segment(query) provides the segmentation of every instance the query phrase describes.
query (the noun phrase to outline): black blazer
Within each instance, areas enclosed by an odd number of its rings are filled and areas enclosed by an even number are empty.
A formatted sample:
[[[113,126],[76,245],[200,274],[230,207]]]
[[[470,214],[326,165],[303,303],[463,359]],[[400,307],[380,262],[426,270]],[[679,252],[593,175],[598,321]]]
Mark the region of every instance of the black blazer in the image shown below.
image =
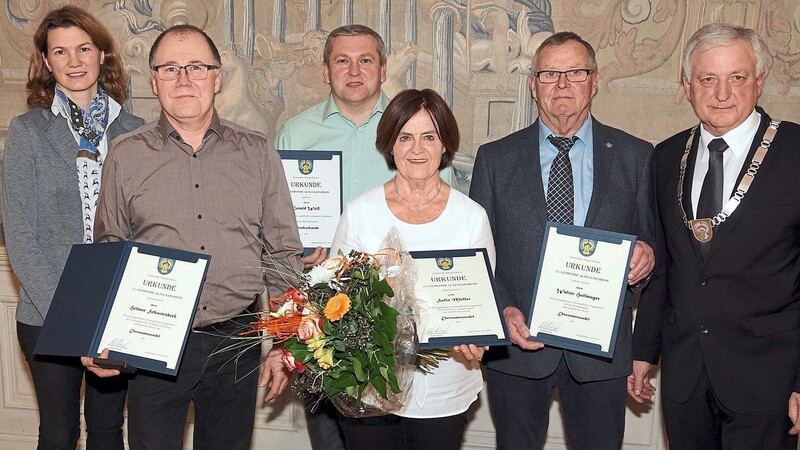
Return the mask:
[[[546,203],[542,182],[538,142],[539,120],[534,124],[497,141],[485,144],[478,149],[469,195],[486,209],[492,228],[497,252],[496,279],[499,299],[503,306],[516,306],[528,318],[547,216]],[[632,234],[651,245],[655,245],[655,216],[652,183],[652,147],[649,143],[593,119],[593,147],[594,173],[593,192],[584,226],[611,231]],[[631,371],[631,311],[634,300],[632,293],[628,292],[622,316],[613,360],[548,347],[535,351],[525,351],[516,346],[492,348],[486,358],[489,368],[510,374],[532,378],[543,378],[553,373],[563,353],[573,376],[580,381],[594,381],[627,376]]]
[[[656,252],[657,268],[650,287],[643,293],[637,317],[633,358],[656,363],[660,355],[662,362],[662,396],[680,403],[687,400],[694,388],[704,365],[715,393],[724,405],[735,412],[749,414],[785,414],[791,391],[799,392],[800,346],[800,162],[800,126],[783,121],[747,194],[733,214],[715,229],[707,256],[703,259],[691,233],[684,225],[677,199],[679,165],[689,134],[687,129],[656,146],[657,193],[661,237]],[[761,123],[739,178],[744,174],[771,118],[759,108]],[[697,130],[690,153],[689,166],[693,168],[700,134]],[[686,173],[684,198],[688,199],[691,173]]]

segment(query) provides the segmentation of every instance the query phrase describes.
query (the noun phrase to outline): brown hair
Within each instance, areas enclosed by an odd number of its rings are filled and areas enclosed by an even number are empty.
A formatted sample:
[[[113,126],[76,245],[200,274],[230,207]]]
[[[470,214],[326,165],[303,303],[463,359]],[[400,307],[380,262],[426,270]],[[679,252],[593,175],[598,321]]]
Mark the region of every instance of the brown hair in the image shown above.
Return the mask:
[[[330,61],[330,57],[333,50],[333,42],[336,37],[345,36],[370,36],[374,38],[376,42],[380,60],[381,67],[387,63],[387,56],[385,44],[381,36],[372,29],[364,25],[356,24],[352,24],[339,27],[333,30],[327,37],[324,48],[323,55],[323,63],[328,65]]]
[[[177,34],[182,37],[190,33],[196,33],[202,36],[206,41],[211,51],[215,66],[216,65],[221,66],[221,59],[220,52],[211,38],[203,30],[196,26],[188,24],[179,24],[171,27],[162,32],[156,39],[153,44],[150,51],[148,64],[152,68],[155,56],[158,48],[163,38],[168,35],[173,34]]]
[[[393,170],[397,169],[392,152],[394,145],[403,127],[417,112],[424,110],[429,114],[436,128],[437,133],[445,149],[438,169],[442,170],[449,165],[458,149],[460,141],[460,136],[456,119],[447,104],[438,93],[431,89],[409,89],[401,92],[394,97],[385,110],[377,128],[376,147],[386,160],[388,167]]]
[[[43,56],[48,50],[48,32],[54,28],[61,28],[78,27],[89,35],[94,46],[104,53],[104,61],[100,68],[98,82],[109,95],[120,104],[124,102],[127,96],[128,78],[122,63],[120,51],[109,30],[93,16],[83,9],[73,6],[65,6],[48,12],[33,35],[34,51],[30,58],[28,70],[28,80],[26,86],[28,92],[27,103],[30,107],[38,107],[49,108],[52,104],[56,82],[55,77],[46,67]]]

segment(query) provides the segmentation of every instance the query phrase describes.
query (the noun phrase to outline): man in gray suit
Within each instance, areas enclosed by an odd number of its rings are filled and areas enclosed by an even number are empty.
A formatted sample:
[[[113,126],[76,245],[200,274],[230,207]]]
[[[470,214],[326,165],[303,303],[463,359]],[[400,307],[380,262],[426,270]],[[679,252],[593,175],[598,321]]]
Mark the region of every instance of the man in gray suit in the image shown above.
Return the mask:
[[[654,208],[651,144],[604,125],[590,115],[591,98],[597,93],[598,77],[594,49],[576,34],[562,31],[546,39],[534,55],[529,83],[540,117],[534,124],[497,141],[482,145],[477,154],[469,195],[487,210],[497,249],[496,278],[498,293],[513,346],[493,349],[487,356],[488,393],[497,431],[498,449],[543,447],[546,435],[552,389],[559,388],[568,439],[573,449],[619,449],[623,441],[627,375],[631,373],[631,335],[633,291],[653,270]],[[527,323],[545,228],[547,220],[637,235],[628,278],[629,287],[625,301],[612,360],[547,346],[528,340],[530,333]],[[560,204],[556,190],[562,192]]]

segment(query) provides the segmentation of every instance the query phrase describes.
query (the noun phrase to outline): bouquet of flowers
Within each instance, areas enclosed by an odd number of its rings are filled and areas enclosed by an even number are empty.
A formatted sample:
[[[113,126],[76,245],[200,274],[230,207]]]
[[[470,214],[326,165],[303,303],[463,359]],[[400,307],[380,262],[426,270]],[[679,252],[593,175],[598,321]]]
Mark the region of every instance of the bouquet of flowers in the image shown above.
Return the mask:
[[[284,342],[283,361],[288,369],[297,373],[294,383],[295,391],[303,397],[329,398],[344,415],[358,417],[387,414],[399,410],[405,401],[416,366],[418,345],[414,324],[413,296],[406,295],[408,283],[402,279],[409,275],[399,251],[389,249],[374,255],[355,251],[326,260],[306,273],[299,274],[300,284],[280,297],[270,299],[270,312],[264,314],[241,334],[254,334],[272,337],[274,343]],[[396,294],[393,285],[399,288]]]

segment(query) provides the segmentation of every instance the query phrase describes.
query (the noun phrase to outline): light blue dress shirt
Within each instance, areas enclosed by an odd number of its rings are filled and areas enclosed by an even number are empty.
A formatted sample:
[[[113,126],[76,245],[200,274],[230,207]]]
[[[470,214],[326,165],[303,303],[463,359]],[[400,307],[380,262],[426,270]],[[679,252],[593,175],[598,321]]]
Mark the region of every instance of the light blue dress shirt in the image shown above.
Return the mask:
[[[279,150],[319,150],[342,151],[342,165],[343,201],[345,205],[366,191],[387,181],[394,176],[394,172],[389,169],[383,155],[375,147],[377,125],[389,100],[383,93],[366,121],[362,125],[357,125],[342,114],[331,96],[323,102],[314,105],[286,121],[276,136],[275,147]]]
[[[574,195],[574,225],[584,226],[593,190],[593,143],[592,120],[591,114],[575,134],[578,138],[569,153],[573,173]],[[539,136],[540,162],[541,167],[542,181],[546,198],[548,190],[548,183],[552,164],[558,152],[555,146],[547,139],[553,133],[540,119]]]

